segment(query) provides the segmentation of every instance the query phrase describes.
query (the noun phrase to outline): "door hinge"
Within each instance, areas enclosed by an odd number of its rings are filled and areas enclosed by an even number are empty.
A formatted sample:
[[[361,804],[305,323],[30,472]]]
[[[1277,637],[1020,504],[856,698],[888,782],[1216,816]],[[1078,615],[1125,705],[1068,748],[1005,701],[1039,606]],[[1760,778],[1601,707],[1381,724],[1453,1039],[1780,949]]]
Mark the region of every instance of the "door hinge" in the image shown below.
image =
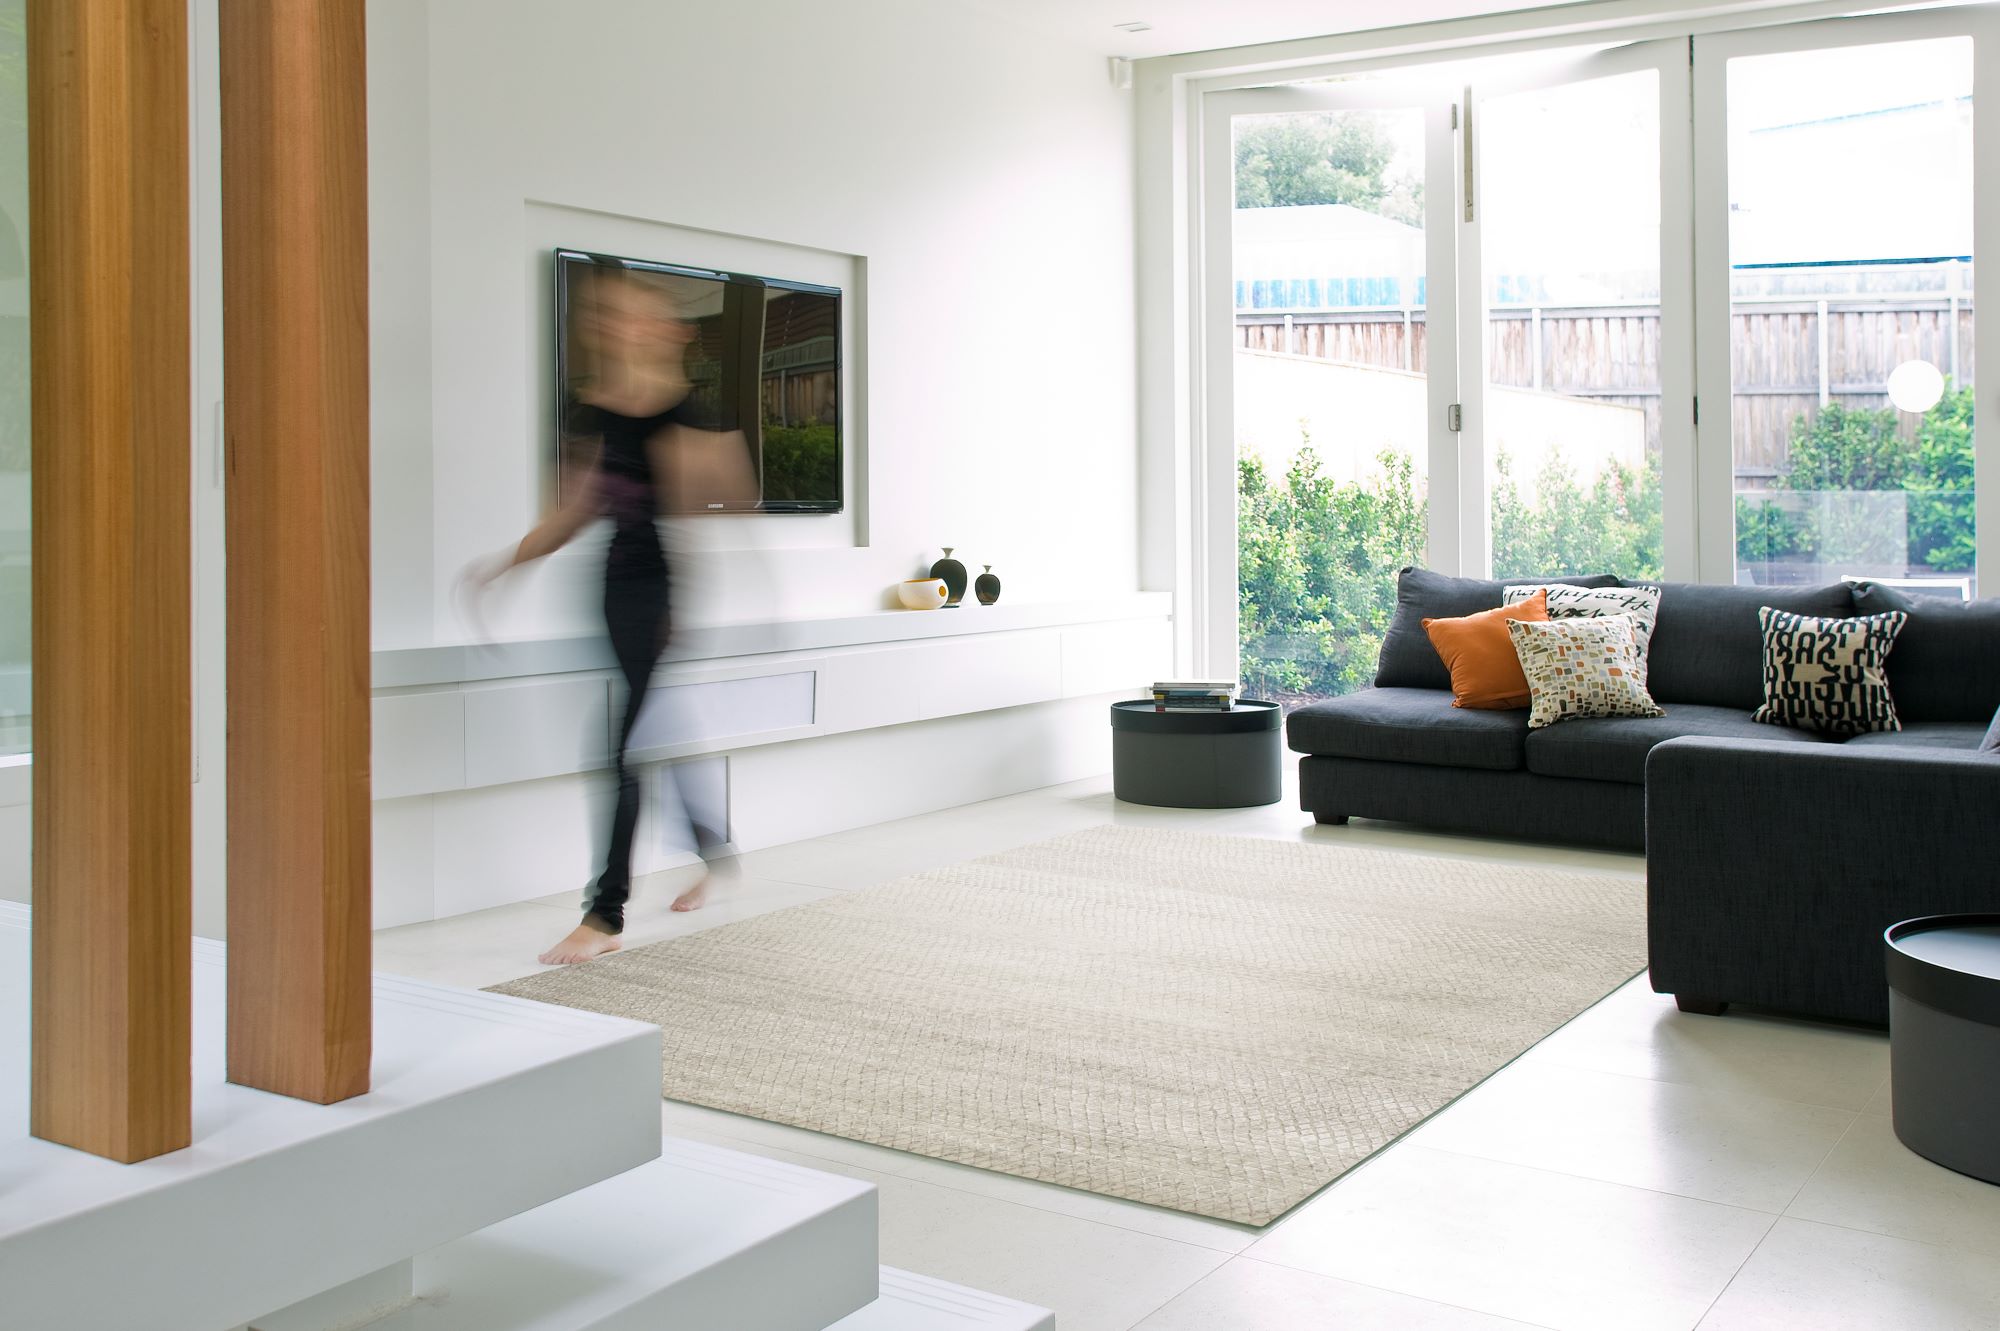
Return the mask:
[[[1696,395],[1692,400],[1692,410],[1693,424],[1699,426],[1699,399]]]
[[[1454,403],[1448,407],[1447,418],[1447,429],[1452,432],[1462,432],[1462,409],[1461,404]]]
[[[1459,108],[1455,102],[1451,107],[1451,129],[1455,131],[1459,128],[1460,121]]]

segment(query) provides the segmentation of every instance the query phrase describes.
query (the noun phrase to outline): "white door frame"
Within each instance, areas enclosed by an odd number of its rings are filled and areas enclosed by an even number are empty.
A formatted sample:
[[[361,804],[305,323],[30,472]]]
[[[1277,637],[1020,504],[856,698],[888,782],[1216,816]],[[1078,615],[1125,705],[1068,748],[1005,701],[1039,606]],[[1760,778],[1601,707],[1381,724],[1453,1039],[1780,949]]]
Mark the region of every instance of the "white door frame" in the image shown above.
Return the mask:
[[[1698,396],[1711,404],[1699,424],[1696,451],[1699,494],[1699,579],[1710,582],[1735,582],[1734,482],[1727,106],[1727,63],[1735,57],[1967,36],[1974,41],[1973,131],[1976,161],[2000,151],[2000,13],[1990,6],[1971,6],[1793,24],[1694,37],[1694,180]],[[1974,309],[1988,312],[1974,323],[1975,365],[1983,342],[1989,367],[2000,357],[2000,171],[1974,172]],[[1989,564],[1988,551],[2000,552],[2000,374],[1989,370],[1975,399],[1975,536],[1978,567],[2000,567],[2000,556]]]

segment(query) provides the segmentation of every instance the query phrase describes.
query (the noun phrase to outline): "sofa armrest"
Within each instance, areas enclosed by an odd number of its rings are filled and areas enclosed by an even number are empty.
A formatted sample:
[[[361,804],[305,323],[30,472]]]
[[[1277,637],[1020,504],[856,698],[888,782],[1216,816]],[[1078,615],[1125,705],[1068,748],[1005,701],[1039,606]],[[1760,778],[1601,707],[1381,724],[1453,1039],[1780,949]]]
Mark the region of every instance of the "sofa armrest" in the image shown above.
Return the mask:
[[[1849,748],[1770,741],[1678,738],[1655,747],[1646,770],[1649,947],[1653,987],[1696,1005],[1741,1002],[1881,1024],[1888,1016],[1880,934],[1889,924],[1914,916],[2000,907],[2000,759],[1970,751],[1883,747]]]

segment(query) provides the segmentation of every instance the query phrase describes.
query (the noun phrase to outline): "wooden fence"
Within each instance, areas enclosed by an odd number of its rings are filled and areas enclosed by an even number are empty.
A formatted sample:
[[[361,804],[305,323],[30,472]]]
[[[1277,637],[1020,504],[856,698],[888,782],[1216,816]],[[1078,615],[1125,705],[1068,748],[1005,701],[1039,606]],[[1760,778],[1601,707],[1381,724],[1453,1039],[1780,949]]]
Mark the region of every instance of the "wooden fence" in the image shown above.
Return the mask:
[[[1734,439],[1739,480],[1752,485],[1783,470],[1795,419],[1815,417],[1824,402],[1874,410],[1889,405],[1885,384],[1891,368],[1909,358],[1928,359],[1961,386],[1974,384],[1971,300],[1929,296],[1873,296],[1861,299],[1740,302],[1732,321]],[[1563,307],[1496,308],[1489,328],[1490,382],[1642,408],[1646,412],[1648,447],[1658,449],[1660,436],[1660,314],[1657,306]],[[1423,310],[1369,309],[1308,313],[1238,312],[1238,345],[1385,368],[1427,371],[1427,337]]]

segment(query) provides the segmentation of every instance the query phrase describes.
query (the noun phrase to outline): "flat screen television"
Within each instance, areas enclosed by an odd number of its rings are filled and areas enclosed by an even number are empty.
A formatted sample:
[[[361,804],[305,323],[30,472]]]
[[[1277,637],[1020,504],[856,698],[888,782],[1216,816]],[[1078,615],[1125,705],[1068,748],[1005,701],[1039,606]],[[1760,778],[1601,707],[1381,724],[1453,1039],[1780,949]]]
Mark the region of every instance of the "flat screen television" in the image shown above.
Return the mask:
[[[565,423],[595,374],[597,302],[607,280],[636,280],[663,297],[691,331],[682,360],[691,389],[680,419],[697,428],[741,436],[760,487],[756,497],[669,493],[669,511],[683,514],[724,512],[831,513],[842,510],[841,291],[831,287],[558,248],[555,252],[558,477],[570,436]]]

